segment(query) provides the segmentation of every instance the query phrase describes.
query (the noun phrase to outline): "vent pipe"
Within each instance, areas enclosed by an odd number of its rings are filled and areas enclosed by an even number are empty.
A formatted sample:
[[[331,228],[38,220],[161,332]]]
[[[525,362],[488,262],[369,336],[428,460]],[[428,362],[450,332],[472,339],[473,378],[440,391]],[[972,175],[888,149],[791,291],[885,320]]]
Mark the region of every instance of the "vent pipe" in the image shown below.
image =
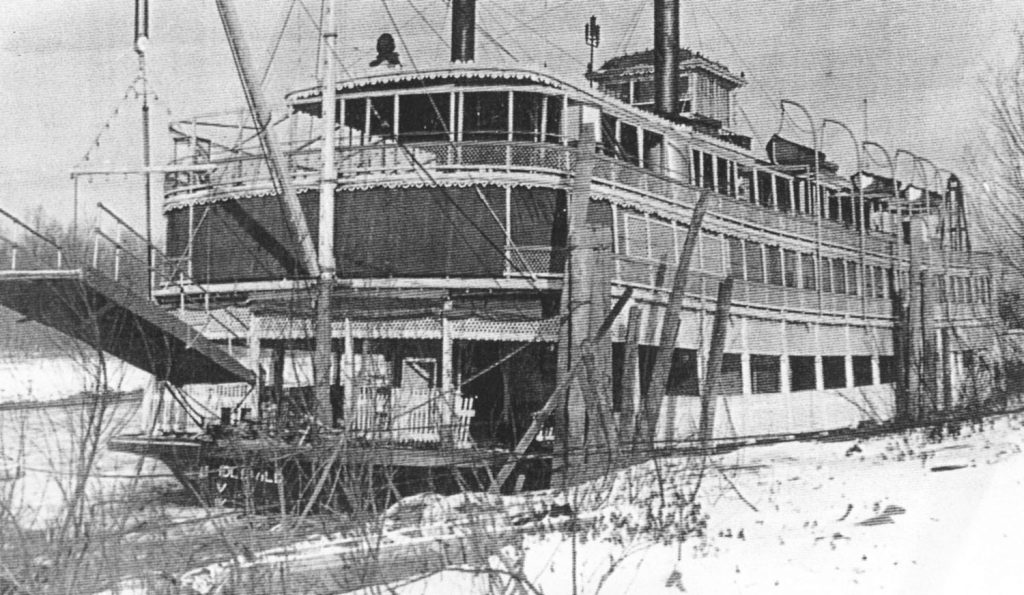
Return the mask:
[[[680,7],[679,0],[654,0],[654,47],[655,107],[657,112],[666,115],[677,115],[679,98],[678,88],[679,80]]]
[[[452,0],[452,25],[451,62],[467,62],[475,60],[475,0]]]

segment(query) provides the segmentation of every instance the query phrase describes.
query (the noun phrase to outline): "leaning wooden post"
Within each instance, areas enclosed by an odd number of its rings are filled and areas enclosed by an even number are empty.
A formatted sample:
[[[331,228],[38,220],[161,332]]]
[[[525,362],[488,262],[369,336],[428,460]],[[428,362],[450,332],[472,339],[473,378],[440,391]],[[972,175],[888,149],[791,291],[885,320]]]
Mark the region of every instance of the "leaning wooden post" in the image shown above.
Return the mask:
[[[692,257],[696,247],[711,192],[703,189],[694,209],[687,235],[679,260],[672,287],[665,309],[659,346],[655,359],[649,391],[646,401],[646,438],[652,449],[656,434],[658,418],[667,387],[667,383],[671,367],[672,356],[681,323],[681,313]]]
[[[519,461],[540,432],[548,418],[564,401],[563,397],[582,365],[584,353],[591,345],[583,345],[580,351],[567,367],[567,372],[561,375],[556,386],[542,408],[533,414],[533,420],[526,432],[520,439],[508,460],[501,469],[495,480],[489,487],[489,493],[498,494]],[[604,340],[617,318],[631,298],[633,293],[633,288],[627,287],[605,318],[601,326],[595,334],[592,341],[594,343]]]
[[[717,386],[720,375],[728,329],[732,294],[734,281],[730,275],[719,284],[716,306],[716,311],[704,384],[701,391],[701,411],[699,431],[699,438],[702,450],[705,454],[711,452],[714,428],[718,390]]]

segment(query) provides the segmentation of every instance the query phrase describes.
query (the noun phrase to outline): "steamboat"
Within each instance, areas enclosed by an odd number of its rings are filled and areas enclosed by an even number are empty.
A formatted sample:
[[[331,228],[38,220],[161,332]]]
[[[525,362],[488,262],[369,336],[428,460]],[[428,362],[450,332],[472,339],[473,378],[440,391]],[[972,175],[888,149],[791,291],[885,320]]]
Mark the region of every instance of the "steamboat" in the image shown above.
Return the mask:
[[[655,1],[655,49],[616,57],[576,81],[520,64],[490,64],[475,59],[475,1],[451,1],[451,57],[444,64],[401,63],[393,37],[382,35],[373,67],[338,78],[333,68],[334,34],[325,26],[325,83],[287,94],[287,114],[270,114],[230,0],[217,2],[249,104],[245,119],[192,118],[171,125],[177,158],[167,166],[162,203],[167,246],[150,249],[151,294],[142,296],[92,266],[1,272],[2,303],[153,372],[137,432],[112,439],[113,449],[161,459],[204,501],[341,506],[363,488],[395,497],[415,491],[514,490],[571,485],[636,460],[676,451],[761,439],[924,422],[987,406],[1006,382],[994,299],[1001,273],[996,257],[971,248],[962,182],[944,169],[927,176],[920,157],[889,153],[833,120],[816,121],[797,103],[782,101],[783,117],[805,118],[809,138],[771,137],[763,148],[734,130],[735,101],[746,77],[680,45],[678,1]],[[823,151],[826,139],[856,145],[857,169],[842,173]],[[75,289],[76,300],[40,300],[57,286]],[[885,156],[881,172],[867,156]]]

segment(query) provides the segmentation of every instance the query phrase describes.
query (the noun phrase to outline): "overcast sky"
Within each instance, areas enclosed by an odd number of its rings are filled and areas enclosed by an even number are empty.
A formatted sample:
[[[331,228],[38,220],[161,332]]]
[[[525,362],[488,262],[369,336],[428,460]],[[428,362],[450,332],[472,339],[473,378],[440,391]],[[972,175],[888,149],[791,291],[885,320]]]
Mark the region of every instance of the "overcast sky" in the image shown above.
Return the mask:
[[[975,138],[984,121],[983,80],[990,67],[1004,63],[1014,54],[1014,27],[1024,25],[1024,3],[1019,0],[847,0],[684,0],[682,16],[683,43],[745,75],[750,84],[740,92],[739,130],[752,134],[758,147],[779,128],[778,102],[782,97],[800,101],[818,118],[831,117],[846,121],[860,136],[864,131],[864,98],[868,99],[868,135],[889,148],[903,147],[954,171],[962,167],[965,146]],[[141,163],[139,100],[124,94],[137,73],[137,59],[132,50],[132,0],[4,0],[0,34],[0,207],[25,216],[39,204],[56,217],[70,219],[73,189],[68,173],[88,153],[93,165],[135,166]],[[577,75],[585,69],[588,50],[582,39],[583,23],[595,13],[604,33],[596,62],[651,46],[652,1],[480,0],[478,8],[478,59],[514,57],[525,63],[543,63],[557,72]],[[155,93],[153,130],[158,161],[167,159],[166,120],[242,106],[240,89],[213,0],[153,0],[151,10],[149,72]],[[399,33],[399,49],[407,68],[447,51],[449,23],[445,0],[338,0],[342,24],[339,45],[346,63],[356,68],[373,58],[375,39],[382,32]],[[313,20],[319,16],[320,0],[238,0],[250,41],[265,58],[278,46],[266,87],[270,97],[278,101],[287,89],[315,84],[316,38]],[[82,183],[79,193],[86,219],[98,199],[108,203],[135,223],[142,223],[141,181],[117,178]],[[824,149],[851,170],[850,141],[834,135]],[[791,127],[786,135],[810,143]]]

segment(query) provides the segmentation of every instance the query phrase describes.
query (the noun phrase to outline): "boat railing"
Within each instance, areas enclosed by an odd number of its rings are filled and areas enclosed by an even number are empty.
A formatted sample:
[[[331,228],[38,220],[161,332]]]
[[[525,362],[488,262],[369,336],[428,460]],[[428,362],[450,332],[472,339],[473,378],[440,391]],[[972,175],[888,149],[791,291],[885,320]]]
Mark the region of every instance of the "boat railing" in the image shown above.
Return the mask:
[[[681,172],[660,171],[635,165],[598,154],[593,173],[593,177],[596,182],[611,189],[639,194],[675,205],[694,205],[701,190],[685,183],[680,178]],[[742,199],[715,192],[709,207],[710,212],[724,218],[775,233],[806,239],[816,237],[817,227],[815,217],[795,212],[784,212],[754,204]],[[857,230],[835,221],[823,218],[822,222],[829,243],[848,246],[858,246],[860,234]],[[865,235],[865,251],[880,254],[887,254],[890,234],[881,235],[876,232]]]
[[[513,141],[413,141],[394,142],[384,139],[370,144],[340,146],[335,150],[339,185],[391,185],[398,184],[419,185],[445,182],[445,176],[457,175],[469,179],[479,173],[516,175],[563,176],[572,169],[575,157],[573,149],[559,144]],[[271,177],[264,158],[256,155],[232,154],[222,158],[213,157],[210,162],[217,167],[208,177],[165,177],[165,197],[169,199],[198,192],[234,193],[270,186]],[[302,149],[286,150],[295,184],[299,186],[313,186],[320,181],[321,152],[306,143]]]
[[[415,389],[386,386],[359,386],[354,392],[354,402],[347,408],[350,416],[346,423],[352,435],[379,442],[434,444],[450,439],[458,447],[468,447],[473,444],[469,436],[469,424],[474,414],[474,397],[458,393],[449,401],[438,388]]]
[[[566,249],[552,246],[518,246],[514,245],[506,247],[506,256],[505,277],[528,277],[532,278],[561,277],[564,272]]]
[[[864,315],[880,318],[891,318],[891,305],[888,299],[825,292],[821,292],[821,301],[819,309],[819,293],[815,290],[747,281],[736,279],[733,285],[733,304],[759,309],[813,314],[822,313],[841,316],[851,315],[856,316]],[[614,259],[615,265],[615,278],[617,282],[657,291],[669,291],[676,264],[647,258],[616,255]],[[687,297],[711,303],[716,298],[718,285],[723,278],[721,274],[713,274],[706,271],[695,270],[690,273],[686,290]]]

